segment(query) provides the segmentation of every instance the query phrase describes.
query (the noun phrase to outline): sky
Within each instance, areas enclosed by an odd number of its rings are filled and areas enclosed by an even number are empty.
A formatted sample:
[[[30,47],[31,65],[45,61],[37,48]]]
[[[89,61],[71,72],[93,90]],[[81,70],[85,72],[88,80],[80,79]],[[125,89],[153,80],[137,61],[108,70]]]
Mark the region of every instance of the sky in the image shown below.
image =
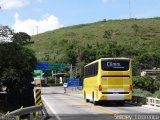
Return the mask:
[[[132,18],[145,18],[160,17],[160,0],[0,0],[0,25],[6,25],[8,26],[16,32],[25,32],[29,34],[29,35],[33,35],[57,29],[64,27],[82,24],[92,23],[106,19],[107,20],[127,19]]]

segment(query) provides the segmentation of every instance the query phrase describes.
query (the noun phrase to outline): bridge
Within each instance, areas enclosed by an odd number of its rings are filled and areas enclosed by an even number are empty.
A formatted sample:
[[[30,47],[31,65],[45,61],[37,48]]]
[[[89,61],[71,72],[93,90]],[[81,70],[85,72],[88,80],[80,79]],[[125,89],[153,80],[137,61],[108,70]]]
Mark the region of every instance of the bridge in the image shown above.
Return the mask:
[[[1,116],[0,119],[4,118],[9,120],[11,119],[20,120],[21,118],[24,119],[24,117],[30,120],[34,119],[38,119],[40,118],[48,120],[147,120],[159,120],[160,118],[160,100],[155,98],[148,98],[148,100],[147,104],[150,104],[148,105],[143,105],[143,102],[139,102],[141,103],[141,105],[134,103],[134,101],[139,101],[137,96],[132,98],[138,100],[133,100],[133,102],[126,102],[126,104],[124,105],[118,105],[113,102],[103,102],[97,105],[93,105],[91,102],[87,103],[86,102],[82,97],[82,92],[80,87],[71,87],[67,88],[66,92],[64,94],[64,88],[61,86],[58,87],[36,87],[35,89],[41,90],[41,96],[42,104],[25,108],[21,108],[19,109],[6,114],[5,116]]]
[[[118,106],[112,102],[113,103],[108,102],[102,103],[96,106],[91,103],[86,103],[84,99],[82,98],[82,94],[81,90],[69,89],[69,87],[66,94],[64,94],[64,90],[63,87],[43,87],[42,89],[41,87],[42,93],[42,100],[45,107],[48,113],[49,117],[50,120],[54,119],[57,120],[103,120],[125,119],[129,119],[127,120],[134,119],[143,119],[147,117],[152,117],[155,119],[160,119],[160,109],[156,109],[145,105],[138,106],[135,104],[131,103],[127,103],[123,106]]]

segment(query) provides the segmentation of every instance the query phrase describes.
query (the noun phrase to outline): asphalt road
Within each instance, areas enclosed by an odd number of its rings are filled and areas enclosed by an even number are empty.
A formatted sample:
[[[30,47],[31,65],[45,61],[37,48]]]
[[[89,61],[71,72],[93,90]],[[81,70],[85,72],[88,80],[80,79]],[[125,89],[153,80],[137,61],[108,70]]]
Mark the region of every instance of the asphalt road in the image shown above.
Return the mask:
[[[130,119],[135,120],[159,120],[160,118],[160,110],[157,110],[145,107],[139,106],[135,106],[130,104],[126,104],[123,106],[118,106],[112,102],[113,103],[105,103],[98,105],[95,106],[91,103],[86,103],[82,97],[81,93],[78,92],[74,90],[72,91],[67,91],[66,95],[62,87],[44,87],[46,88],[42,88],[42,99],[46,109],[50,117],[49,119],[54,120],[125,120],[123,119],[132,120]]]

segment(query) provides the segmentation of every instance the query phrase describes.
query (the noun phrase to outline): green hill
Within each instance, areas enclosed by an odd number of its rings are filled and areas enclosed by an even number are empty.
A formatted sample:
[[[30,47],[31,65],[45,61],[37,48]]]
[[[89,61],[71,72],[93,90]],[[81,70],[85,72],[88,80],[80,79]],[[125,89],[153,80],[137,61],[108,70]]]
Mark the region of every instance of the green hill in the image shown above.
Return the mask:
[[[153,54],[156,54],[156,58],[160,53],[160,18],[151,18],[147,19],[139,19],[117,20],[105,20],[94,23],[88,24],[84,24],[67,27],[62,28],[57,30],[47,32],[33,36],[32,35],[32,40],[35,43],[27,46],[27,47],[31,48],[35,53],[39,61],[60,62],[73,62],[73,64],[84,64],[100,57],[119,57],[121,56],[126,57],[130,57],[134,59],[136,57],[145,57],[140,55],[145,53],[153,57]],[[159,67],[159,62],[155,64]],[[90,56],[90,58],[87,57]],[[141,58],[136,58],[139,59]],[[141,67],[144,68],[146,67]]]

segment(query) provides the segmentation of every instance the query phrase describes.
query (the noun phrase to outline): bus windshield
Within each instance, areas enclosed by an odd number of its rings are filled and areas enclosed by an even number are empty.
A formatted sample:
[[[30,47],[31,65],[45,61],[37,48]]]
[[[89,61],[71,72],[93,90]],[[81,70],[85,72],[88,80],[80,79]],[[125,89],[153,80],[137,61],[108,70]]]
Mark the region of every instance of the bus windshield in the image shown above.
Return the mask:
[[[121,60],[116,59],[112,60],[103,60],[101,61],[102,69],[102,70],[107,71],[125,71],[129,70],[129,60]]]

